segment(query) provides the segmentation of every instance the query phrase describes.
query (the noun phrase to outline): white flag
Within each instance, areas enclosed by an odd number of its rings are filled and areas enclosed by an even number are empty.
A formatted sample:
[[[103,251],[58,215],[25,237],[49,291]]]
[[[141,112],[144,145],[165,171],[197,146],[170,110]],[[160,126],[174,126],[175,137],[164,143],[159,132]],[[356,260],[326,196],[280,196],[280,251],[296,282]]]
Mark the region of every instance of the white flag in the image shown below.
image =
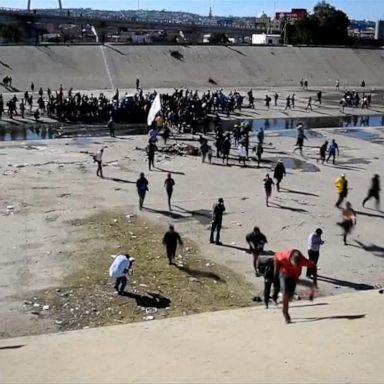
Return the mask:
[[[99,39],[98,35],[94,26],[91,26],[91,31],[94,35],[96,38],[96,43],[99,43]]]
[[[152,104],[148,114],[147,121],[148,126],[151,126],[156,117],[156,116],[161,110],[161,105],[160,94],[157,94]]]

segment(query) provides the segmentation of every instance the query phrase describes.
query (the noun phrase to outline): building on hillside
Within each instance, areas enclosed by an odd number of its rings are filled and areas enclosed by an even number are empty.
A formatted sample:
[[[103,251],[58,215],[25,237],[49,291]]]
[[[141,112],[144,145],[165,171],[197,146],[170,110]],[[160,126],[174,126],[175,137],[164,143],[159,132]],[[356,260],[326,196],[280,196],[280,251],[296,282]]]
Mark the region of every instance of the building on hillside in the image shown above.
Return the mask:
[[[307,9],[301,8],[294,8],[290,10],[292,11],[282,12],[276,12],[275,17],[276,20],[280,21],[285,20],[291,23],[293,23],[297,21],[307,17],[308,14]]]
[[[384,20],[378,20],[376,23],[375,29],[375,33],[374,38],[377,40],[384,40]]]
[[[281,35],[275,34],[253,34],[252,37],[252,45],[282,45],[283,43]]]
[[[360,29],[349,29],[348,32],[349,37],[351,37],[357,39],[361,39],[365,40],[374,39],[375,37],[375,29],[373,28],[368,27],[368,28],[364,30]]]

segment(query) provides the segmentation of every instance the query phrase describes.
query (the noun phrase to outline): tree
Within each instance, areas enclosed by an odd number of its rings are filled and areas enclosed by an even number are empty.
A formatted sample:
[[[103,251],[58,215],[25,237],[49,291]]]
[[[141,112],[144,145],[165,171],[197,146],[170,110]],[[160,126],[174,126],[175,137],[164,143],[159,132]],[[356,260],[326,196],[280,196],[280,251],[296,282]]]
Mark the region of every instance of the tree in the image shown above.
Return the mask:
[[[225,44],[229,42],[229,40],[228,36],[224,33],[212,33],[209,39],[209,43],[212,44]]]
[[[20,42],[21,37],[21,33],[20,28],[16,25],[11,24],[9,25],[4,25],[0,26],[0,35],[6,42],[11,43],[16,43]]]
[[[325,45],[344,45],[349,43],[348,30],[350,22],[346,14],[342,11],[337,9],[324,1],[323,1],[314,6],[313,14],[303,19],[298,21],[293,25],[287,25],[287,39],[289,43],[296,44]]]

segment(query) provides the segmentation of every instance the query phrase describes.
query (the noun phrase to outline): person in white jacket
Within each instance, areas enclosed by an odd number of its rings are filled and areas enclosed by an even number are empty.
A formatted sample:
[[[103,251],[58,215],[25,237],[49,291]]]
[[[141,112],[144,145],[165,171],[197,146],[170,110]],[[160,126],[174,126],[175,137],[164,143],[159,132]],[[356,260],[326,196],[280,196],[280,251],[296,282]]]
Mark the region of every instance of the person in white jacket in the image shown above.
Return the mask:
[[[246,153],[246,149],[244,145],[244,143],[240,142],[240,145],[239,143],[238,147],[239,163],[243,163],[244,168],[246,165],[247,154]]]
[[[123,295],[125,288],[127,284],[127,279],[126,274],[128,274],[132,268],[135,259],[127,254],[123,254],[116,256],[111,265],[109,269],[109,276],[117,280],[114,286],[115,290],[119,295]]]

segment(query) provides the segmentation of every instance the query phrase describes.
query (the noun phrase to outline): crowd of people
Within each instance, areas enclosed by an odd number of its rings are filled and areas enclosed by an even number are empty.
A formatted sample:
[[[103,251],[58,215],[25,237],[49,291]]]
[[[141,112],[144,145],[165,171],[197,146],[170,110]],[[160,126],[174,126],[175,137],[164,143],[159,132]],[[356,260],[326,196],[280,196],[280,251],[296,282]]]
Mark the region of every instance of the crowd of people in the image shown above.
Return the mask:
[[[31,81],[30,89],[25,91],[23,96],[15,94],[5,103],[0,93],[0,120],[5,112],[12,119],[16,116],[23,117],[27,114],[37,120],[44,116],[63,122],[73,123],[77,122],[92,123],[105,123],[111,119],[117,123],[145,123],[149,108],[156,95],[156,91],[144,93],[140,86],[140,80],[136,79],[136,91],[135,95],[120,94],[118,88],[112,97],[107,97],[103,92],[98,95],[78,92],[71,89],[64,91],[62,84],[57,90],[38,88]],[[208,132],[212,120],[215,128],[221,123],[219,113],[229,116],[236,112],[241,112],[243,108],[255,109],[255,99],[252,88],[244,95],[237,91],[231,91],[226,94],[223,90],[199,92],[187,89],[183,90],[175,89],[173,93],[161,94],[162,104],[162,116],[165,122],[180,132],[189,131],[195,132],[199,129],[204,132]],[[370,108],[372,97],[371,93],[363,93],[361,98],[358,91],[347,91],[343,96],[340,102],[341,109],[348,107]],[[296,96],[294,92],[286,95],[284,109],[295,109]],[[12,76],[5,76],[1,84],[12,89]],[[308,91],[308,80],[301,79],[300,86],[302,90]],[[316,94],[316,101],[321,107],[322,103],[322,91],[318,90]],[[267,93],[264,99],[266,105],[269,110],[272,99]],[[312,109],[312,96],[309,96],[305,110]],[[275,108],[281,96],[275,92],[273,97]],[[339,90],[340,82],[336,87],[337,92]]]
[[[237,161],[241,166],[246,167],[253,151],[258,168],[263,160],[264,144],[264,128],[259,129],[256,135],[257,143],[252,147],[251,142],[252,128],[250,124],[245,122],[234,124],[232,130],[224,130],[221,123],[219,113],[229,115],[244,107],[244,97],[237,91],[225,95],[222,90],[214,92],[208,91],[200,94],[196,91],[175,89],[173,93],[162,95],[161,109],[154,120],[148,135],[148,141],[146,149],[149,171],[156,167],[155,154],[157,150],[158,135],[162,135],[165,145],[172,134],[177,135],[190,132],[193,138],[198,134],[199,147],[203,163],[217,161],[229,166],[231,159],[231,151],[237,153]],[[44,92],[42,88],[35,92],[35,86],[32,82],[30,91],[26,91],[20,100],[16,95],[7,101],[8,113],[11,118],[19,114],[23,117],[27,109],[38,120],[41,114],[63,121],[107,122],[111,137],[115,136],[114,123],[125,121],[145,121],[152,104],[157,96],[156,92],[144,94],[137,83],[137,93],[133,96],[124,95],[120,97],[118,89],[110,100],[102,93],[98,96],[82,94],[71,89],[65,93],[62,86],[55,93],[48,89]],[[253,266],[256,276],[264,276],[264,303],[267,308],[271,299],[277,303],[278,292],[282,292],[283,312],[286,323],[291,322],[288,308],[303,267],[307,267],[307,276],[314,280],[310,296],[312,300],[314,296],[314,290],[317,286],[317,266],[319,259],[323,231],[320,227],[308,236],[308,259],[297,249],[277,252],[273,255],[265,255],[264,247],[268,240],[258,227],[244,237],[253,256]],[[348,180],[342,173],[335,183],[338,199],[334,205],[341,210],[342,221],[338,224],[343,228],[343,243],[348,246],[348,236],[356,225],[357,217],[351,203],[346,200],[349,191]],[[115,288],[119,295],[123,293],[127,283],[126,275],[132,271],[134,258],[127,254],[122,254],[115,258],[109,270],[110,276],[116,279]],[[280,192],[282,180],[287,175],[283,159],[279,159],[276,164],[271,166],[272,178],[268,172],[263,180],[267,208],[270,204],[273,188]],[[223,220],[226,209],[224,200],[221,196],[213,206],[209,242],[220,246]],[[171,225],[163,238],[169,264],[175,264],[175,254],[177,247],[183,244],[181,237]],[[319,160],[323,164],[330,161],[335,164],[340,148],[334,139],[330,145],[327,140],[319,149]],[[150,182],[142,171],[136,183],[136,187],[139,200],[139,210],[143,209]],[[375,198],[377,209],[380,201],[380,184],[379,175],[374,175],[367,196],[362,203],[363,207],[370,199]],[[171,174],[168,174],[163,185],[166,194],[168,207],[172,211],[172,197],[176,184]],[[300,123],[297,127],[297,137],[294,152],[298,150],[302,156],[306,136],[303,127]],[[343,105],[350,107],[359,107],[360,99],[358,92],[346,93],[343,98]],[[96,176],[103,178],[103,162],[104,146],[92,157],[97,165]],[[295,108],[295,93],[286,97],[286,109]],[[371,100],[371,95],[362,95],[362,108],[369,107]],[[253,92],[251,89],[247,95],[250,109],[255,107]],[[0,119],[4,110],[4,103],[0,94]],[[308,89],[308,80],[302,80],[300,84],[303,89]],[[269,109],[272,98],[267,95],[265,99],[266,105]],[[322,101],[322,94],[319,90],[316,101],[321,105]],[[213,124],[213,137],[209,136],[211,120]],[[278,103],[279,95],[274,93],[274,105]],[[312,107],[312,97],[308,101],[307,109]],[[37,109],[33,110],[35,97],[37,101]],[[7,83],[11,83],[13,79],[7,79]],[[213,146],[209,145],[213,138]]]
[[[264,254],[264,247],[268,240],[257,226],[252,232],[246,235],[245,239],[253,256],[253,266],[256,276],[264,276],[264,303],[267,308],[271,299],[277,303],[278,293],[282,292],[283,314],[286,322],[290,324],[289,303],[293,295],[303,267],[307,268],[307,277],[311,278],[313,284],[309,297],[313,299],[317,283],[317,266],[320,255],[320,247],[324,242],[322,238],[323,231],[320,227],[308,236],[308,259],[297,249],[277,252],[273,255]],[[208,144],[208,138],[201,133],[199,139],[202,161],[205,162],[207,155],[210,163],[213,158],[228,165],[230,151],[237,148],[239,163],[249,161],[250,127],[246,123],[234,125],[232,131],[224,132],[219,124],[212,139],[216,149],[215,153]],[[348,237],[357,222],[356,215],[351,203],[346,200],[349,191],[348,182],[345,175],[341,174],[335,183],[338,198],[335,206],[341,210],[341,221],[343,244],[348,245]],[[219,198],[213,206],[209,242],[218,246],[222,245],[221,234],[226,207],[223,198]],[[263,181],[266,198],[266,205],[269,206],[273,187],[280,193],[282,179],[287,175],[283,159],[279,159],[276,164],[272,166],[273,178],[267,173]],[[174,256],[178,245],[182,245],[181,238],[172,225],[163,240],[170,266],[175,263]],[[330,161],[334,164],[339,153],[339,146],[333,138],[330,145],[327,140],[319,149],[319,159],[322,163]],[[159,134],[156,118],[153,127],[149,130],[147,151],[149,170],[156,166],[154,155]],[[362,203],[363,207],[373,197],[376,201],[376,207],[379,208],[380,196],[380,186],[379,175],[375,175],[370,186],[367,196]],[[140,210],[144,208],[144,203],[149,184],[148,180],[142,172],[136,183]],[[169,210],[172,210],[171,200],[175,185],[172,175],[168,174],[164,182]],[[298,136],[295,149],[299,150],[303,155],[303,143],[306,138],[303,127],[300,123],[297,127]],[[264,132],[262,128],[257,134],[257,145],[262,147],[264,140]],[[254,161],[259,162],[261,158],[255,157]]]

